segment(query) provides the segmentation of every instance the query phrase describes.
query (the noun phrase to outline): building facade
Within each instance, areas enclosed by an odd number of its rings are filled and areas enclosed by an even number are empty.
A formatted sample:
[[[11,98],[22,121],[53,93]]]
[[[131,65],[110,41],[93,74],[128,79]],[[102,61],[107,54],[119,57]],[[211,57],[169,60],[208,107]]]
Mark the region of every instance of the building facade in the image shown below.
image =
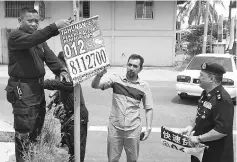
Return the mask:
[[[174,65],[175,59],[176,27],[176,1],[81,1],[80,6],[81,10],[80,14],[81,18],[86,18],[99,15],[99,23],[104,37],[107,54],[110,60],[110,65],[120,66],[125,64],[130,54],[135,53],[142,55],[145,60],[144,66],[170,66]],[[20,4],[13,4],[18,2],[4,1],[0,1],[0,27],[1,31],[0,56],[0,64],[8,64],[7,48],[7,44],[6,40],[8,32],[18,26],[17,11],[25,5],[32,6],[36,3],[32,2],[27,4],[23,1],[19,1]],[[72,1],[44,1],[45,15],[44,21],[40,21],[40,29],[59,19],[72,17],[73,13],[73,5]],[[49,45],[56,55],[62,50],[59,36],[56,36],[47,41]]]

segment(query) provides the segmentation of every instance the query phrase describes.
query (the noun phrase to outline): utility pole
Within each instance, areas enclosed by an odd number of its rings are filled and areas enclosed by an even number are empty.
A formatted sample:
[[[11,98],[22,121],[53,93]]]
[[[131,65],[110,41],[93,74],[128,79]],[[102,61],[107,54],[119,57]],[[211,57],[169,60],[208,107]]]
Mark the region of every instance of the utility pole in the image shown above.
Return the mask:
[[[75,162],[80,162],[80,88],[78,83],[74,88],[74,154]],[[80,5],[80,1],[78,0],[73,0],[73,10],[74,22],[78,22],[79,21]]]
[[[212,14],[212,18],[211,22],[212,20],[211,25],[211,38],[212,40],[213,33],[213,26],[214,16],[214,12],[215,8],[216,0],[214,0],[213,3],[213,9]],[[211,45],[210,43],[211,49],[211,53],[213,53],[212,42],[211,40]]]
[[[205,19],[204,22],[204,29],[203,42],[203,46],[202,53],[206,53],[206,49],[207,39],[208,23],[208,19],[209,9],[209,0],[207,0],[206,3]]]

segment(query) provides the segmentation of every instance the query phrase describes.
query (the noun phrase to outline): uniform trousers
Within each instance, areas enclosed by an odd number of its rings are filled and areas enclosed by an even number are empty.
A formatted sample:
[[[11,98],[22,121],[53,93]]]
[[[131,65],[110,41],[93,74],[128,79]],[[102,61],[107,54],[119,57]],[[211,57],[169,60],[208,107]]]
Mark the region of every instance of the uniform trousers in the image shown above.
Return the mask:
[[[23,156],[25,151],[25,155],[28,154],[29,144],[36,141],[37,137],[41,132],[44,122],[46,110],[45,108],[46,106],[44,90],[42,84],[43,83],[35,82],[24,83],[19,81],[17,82],[9,80],[6,88],[5,89],[7,92],[7,100],[12,104],[14,117],[15,140],[15,152],[16,162],[24,162],[24,158]]]

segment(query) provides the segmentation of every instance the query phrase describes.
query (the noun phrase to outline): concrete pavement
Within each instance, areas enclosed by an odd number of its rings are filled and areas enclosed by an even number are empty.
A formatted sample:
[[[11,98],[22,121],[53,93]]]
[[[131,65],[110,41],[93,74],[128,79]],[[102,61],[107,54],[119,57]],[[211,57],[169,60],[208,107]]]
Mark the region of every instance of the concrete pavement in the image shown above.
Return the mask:
[[[9,123],[0,119],[0,148],[1,162],[14,162],[14,149],[15,149],[13,141],[14,132],[13,125]],[[170,80],[175,81],[177,76],[178,72],[169,67],[165,68],[164,67],[158,68],[145,67],[140,74],[140,78],[147,81],[166,81]],[[8,70],[6,65],[0,65],[0,83],[5,84],[7,83],[6,78],[8,78]],[[119,74],[124,75],[126,71],[126,67],[109,67],[108,70],[108,74]],[[45,78],[54,78],[54,76],[52,72],[46,67],[46,74]],[[82,83],[85,84],[90,84],[92,79],[91,77],[90,79]],[[89,131],[97,131],[94,129],[99,129],[92,126],[93,127],[89,127]],[[1,78],[5,78],[5,79],[1,79]],[[158,127],[157,130],[159,129]]]
[[[152,81],[164,81],[171,80],[175,81],[178,73],[179,72],[173,69],[175,68],[171,67],[144,67],[140,74],[139,75],[143,80]],[[126,71],[126,68],[124,67],[108,67],[108,74],[112,74],[114,73],[123,75]],[[8,70],[6,65],[0,65],[0,78],[3,77],[5,78],[8,77]],[[46,74],[45,78],[54,78],[53,74],[46,65],[45,70],[46,68]]]
[[[14,154],[15,146],[13,141],[14,135],[14,131],[13,126],[9,124],[4,121],[0,120],[0,150],[1,162],[14,162]]]
[[[13,162],[14,152],[15,148],[13,140],[14,132],[13,125],[12,125],[1,119],[0,120],[0,153],[1,159],[0,161],[5,162]],[[0,65],[0,78],[4,78],[8,77],[7,68],[7,66],[5,65]],[[1,83],[1,79],[0,81]],[[5,82],[4,84],[6,84]]]

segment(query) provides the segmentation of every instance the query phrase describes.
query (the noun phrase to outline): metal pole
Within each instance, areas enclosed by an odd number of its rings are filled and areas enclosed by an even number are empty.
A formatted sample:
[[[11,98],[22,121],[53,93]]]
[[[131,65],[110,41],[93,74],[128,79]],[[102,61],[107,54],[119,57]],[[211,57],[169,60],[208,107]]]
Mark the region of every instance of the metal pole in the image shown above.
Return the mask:
[[[78,0],[73,0],[73,11],[74,21],[79,21],[80,5],[80,1]]]
[[[235,53],[234,54],[236,58],[236,64],[237,66],[237,18],[235,15],[235,36],[234,40],[236,40],[235,42],[236,44],[235,49]],[[236,4],[237,4],[237,0],[236,0]],[[237,94],[237,92],[235,93]],[[237,95],[235,96],[237,97]]]
[[[223,15],[219,15],[218,26],[218,42],[223,42]]]
[[[216,0],[214,0],[213,3],[212,17],[212,18],[211,22],[212,20],[211,24],[211,39],[212,39],[213,33],[213,23],[214,19],[213,21],[214,17],[214,12],[215,8]],[[213,40],[211,40],[211,45],[210,43],[211,49],[211,53],[213,53],[213,49],[212,45],[213,43],[212,42]]]
[[[205,14],[204,29],[203,42],[203,46],[202,53],[206,53],[206,49],[207,37],[208,25],[208,21],[209,7],[209,0],[207,0],[206,3],[206,10]]]
[[[78,84],[74,87],[74,150],[75,148],[74,153],[75,162],[80,162],[80,88]],[[80,12],[79,0],[73,0],[73,11],[74,21],[77,22],[79,21],[79,10]]]
[[[230,38],[229,45],[229,49],[232,49],[233,47],[234,41],[235,37],[234,39],[234,34],[235,22],[234,17],[232,17],[230,23]]]
[[[74,88],[74,147],[75,151],[74,152],[75,162],[80,162],[80,92],[79,85],[76,85]]]

